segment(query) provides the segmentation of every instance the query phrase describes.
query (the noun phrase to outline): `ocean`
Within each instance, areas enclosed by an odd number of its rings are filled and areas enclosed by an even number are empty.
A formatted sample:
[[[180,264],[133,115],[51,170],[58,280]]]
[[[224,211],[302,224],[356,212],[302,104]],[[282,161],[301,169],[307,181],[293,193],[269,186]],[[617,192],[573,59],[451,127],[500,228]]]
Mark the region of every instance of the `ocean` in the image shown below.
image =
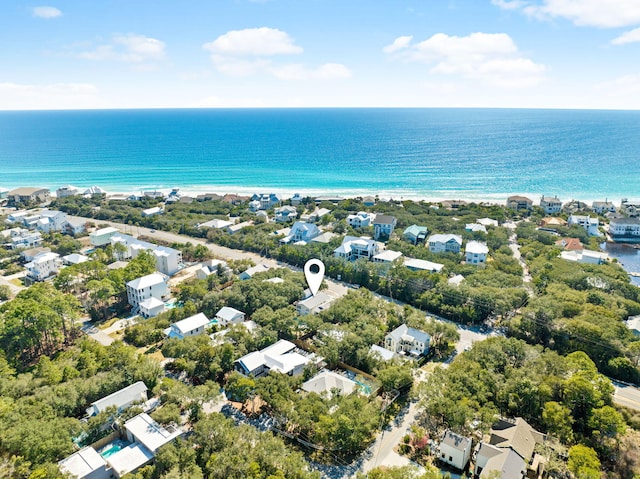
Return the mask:
[[[187,191],[234,192],[271,192],[344,195],[377,194],[383,198],[451,198],[504,201],[509,194],[530,195],[535,201],[542,194],[586,201],[640,197],[640,111],[618,111],[489,109],[213,109],[209,110],[132,110],[0,112],[0,187],[36,186],[54,189],[67,184],[82,187],[97,185],[112,193],[179,187]]]

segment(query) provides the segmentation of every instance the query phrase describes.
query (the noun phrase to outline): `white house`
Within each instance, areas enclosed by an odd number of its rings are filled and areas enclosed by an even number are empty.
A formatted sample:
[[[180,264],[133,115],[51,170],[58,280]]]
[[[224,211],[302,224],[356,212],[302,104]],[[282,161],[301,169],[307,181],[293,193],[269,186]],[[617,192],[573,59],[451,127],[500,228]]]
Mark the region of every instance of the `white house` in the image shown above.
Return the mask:
[[[484,225],[477,223],[470,223],[465,225],[465,230],[474,233],[487,233],[486,227]]]
[[[355,214],[348,215],[346,219],[348,225],[354,228],[361,228],[370,226],[375,218],[375,214],[371,213],[363,212],[362,211]]]
[[[31,248],[40,246],[43,242],[42,234],[38,231],[32,232],[28,230],[20,228],[15,228],[11,230],[10,237],[10,245],[11,249],[27,248]]]
[[[107,462],[94,448],[88,446],[83,448],[64,459],[58,462],[58,466],[61,472],[77,479],[110,479],[114,477],[111,467]]]
[[[231,235],[232,235],[240,231],[245,228],[253,225],[253,222],[249,221],[239,223],[230,225],[231,226],[226,227],[226,231]]]
[[[110,237],[111,245],[120,244],[125,247],[125,251],[118,254],[118,259],[125,259],[134,258],[142,251],[149,251],[154,258],[156,263],[156,269],[162,273],[170,276],[174,274],[182,268],[182,252],[176,249],[164,246],[160,246],[147,242],[139,240],[129,235],[123,234],[119,234]]]
[[[32,261],[24,265],[27,271],[27,277],[34,281],[43,281],[47,278],[58,273],[58,272],[62,266],[62,261],[59,254],[51,252],[41,253],[35,256]]]
[[[616,209],[615,205],[611,202],[607,200],[608,201],[594,201],[592,204],[592,210],[598,214],[615,213]]]
[[[350,261],[354,261],[361,258],[372,259],[380,250],[380,245],[374,240],[364,237],[345,236],[341,245],[334,250],[334,256],[337,257],[343,258]]]
[[[460,235],[450,234],[433,234],[428,239],[429,251],[436,253],[459,253],[462,246],[462,238]]]
[[[395,352],[389,350],[374,344],[370,347],[369,354],[383,361],[388,361],[392,360],[395,356]]]
[[[414,356],[420,356],[428,353],[430,342],[430,336],[428,333],[409,327],[404,323],[385,336],[384,347],[390,351],[401,354],[408,354]]]
[[[204,313],[197,313],[197,314],[176,322],[171,325],[165,332],[169,338],[183,339],[187,337],[196,336],[205,333],[206,328],[211,322]]]
[[[456,434],[449,430],[446,430],[439,445],[439,460],[461,471],[465,469],[470,459],[472,446],[472,440],[466,437]]]
[[[499,224],[497,220],[486,217],[485,218],[481,218],[476,220],[476,223],[480,224],[486,227],[491,226],[498,227]]]
[[[35,224],[36,229],[44,233],[56,232],[60,232],[65,229],[67,222],[67,214],[60,211],[54,211],[47,210],[39,212],[40,217]]]
[[[127,294],[129,304],[135,309],[144,301],[150,298],[154,298],[160,300],[168,294],[169,290],[166,276],[156,272],[151,274],[141,277],[131,281],[126,284]]]
[[[164,212],[163,208],[159,206],[149,208],[142,211],[142,216],[144,217],[148,217],[156,215],[163,214]]]
[[[119,229],[112,227],[105,227],[92,232],[91,232],[89,236],[91,245],[96,246],[103,246],[111,243],[111,238],[114,236],[119,234]]]
[[[121,412],[129,407],[133,404],[139,402],[145,402],[147,399],[147,393],[148,389],[143,381],[138,381],[105,397],[93,402],[86,412],[88,416],[93,416],[105,411],[108,407],[116,407],[117,411]]]
[[[308,243],[314,238],[321,234],[321,232],[317,225],[300,221],[294,223],[290,230],[289,234],[279,241],[282,243],[288,243],[292,242],[295,243],[301,241]]]
[[[374,238],[377,239],[381,236],[389,238],[393,232],[395,227],[397,223],[397,220],[394,216],[377,214],[375,218],[373,223],[374,227]]]
[[[62,260],[65,265],[73,265],[83,263],[89,261],[89,257],[86,256],[81,254],[75,253],[73,253],[62,257]]]
[[[640,336],[640,315],[636,315],[638,316],[631,316],[627,319],[626,324],[628,329],[636,336]]]
[[[373,256],[372,261],[378,263],[384,263],[389,265],[403,256],[401,252],[390,250],[385,250]]]
[[[223,229],[235,224],[231,221],[219,219],[214,219],[204,223],[198,224],[197,227],[202,228]]]
[[[348,395],[355,391],[358,383],[344,376],[331,371],[325,371],[320,372],[310,379],[302,384],[301,389],[310,393],[312,392],[322,396],[323,395],[330,398],[335,394],[344,395]]]
[[[274,210],[275,214],[275,222],[282,223],[292,221],[297,217],[297,209],[292,206],[285,205]]]
[[[281,339],[275,343],[261,350],[250,353],[235,361],[235,370],[245,375],[251,375],[257,377],[266,376],[271,370],[292,376],[296,376],[302,374],[305,366],[310,363],[310,359],[295,351],[296,347],[293,343]]]
[[[248,269],[241,273],[240,272],[239,279],[242,280],[246,280],[250,279],[256,274],[262,272],[268,271],[271,267],[263,263],[260,264],[255,266]]]
[[[559,256],[563,259],[580,263],[597,264],[602,264],[606,262],[609,257],[607,253],[588,250],[570,250],[566,251],[562,251]]]
[[[620,212],[625,215],[632,218],[636,218],[640,216],[640,202],[636,201],[631,201],[624,197],[621,201]]]
[[[311,314],[316,314],[329,308],[334,299],[325,292],[319,292],[314,296],[312,295],[305,299],[299,301],[296,305],[296,310],[299,316],[303,316]]]
[[[146,318],[154,317],[164,312],[166,308],[165,303],[160,299],[151,297],[144,300],[139,303],[139,314]]]
[[[202,263],[199,268],[195,270],[195,275],[197,279],[205,279],[209,276],[213,274],[218,274],[222,271],[228,271],[229,269],[227,264],[225,261],[212,259]]]
[[[596,217],[591,217],[584,215],[575,215],[571,214],[569,217],[567,222],[569,226],[573,225],[577,225],[583,227],[587,232],[591,236],[599,236],[600,234],[598,229],[599,225],[599,219]]]
[[[224,306],[216,313],[215,318],[220,326],[226,326],[230,324],[234,324],[241,323],[245,320],[245,313],[231,307]]]
[[[625,217],[623,218],[612,218],[609,225],[609,232],[614,239],[633,238],[640,237],[640,218]]]
[[[465,260],[467,264],[484,264],[489,250],[486,244],[476,241],[469,241],[466,246],[465,251]]]
[[[67,233],[74,236],[83,233],[86,229],[86,222],[84,219],[76,218],[67,218],[67,221],[65,225],[65,229]]]
[[[445,265],[425,260],[412,258],[404,258],[404,265],[408,268],[413,271],[419,271],[440,272],[444,267]]]
[[[56,197],[59,198],[63,198],[65,197],[78,195],[80,193],[79,189],[74,186],[70,185],[64,185],[56,190]]]
[[[96,194],[106,194],[106,191],[102,188],[98,186],[94,185],[84,190],[83,195],[87,195],[90,196]]]
[[[426,226],[419,226],[415,224],[408,227],[404,230],[403,235],[406,239],[415,245],[426,240],[428,230]]]
[[[312,222],[316,222],[320,221],[322,217],[330,213],[332,211],[327,208],[318,208],[312,212],[308,214],[302,216],[306,216],[307,220],[308,221]]]
[[[540,206],[544,211],[548,215],[560,212],[562,208],[562,204],[561,200],[559,200],[557,196],[552,197],[548,196],[542,196],[540,202]]]
[[[508,208],[518,210],[525,209],[523,210],[528,210],[532,209],[533,201],[527,197],[515,195],[507,197],[507,202],[506,204]]]
[[[39,254],[51,252],[51,249],[47,247],[36,247],[38,248],[33,248],[21,251],[20,254],[21,259],[27,262],[33,261],[34,258]]]

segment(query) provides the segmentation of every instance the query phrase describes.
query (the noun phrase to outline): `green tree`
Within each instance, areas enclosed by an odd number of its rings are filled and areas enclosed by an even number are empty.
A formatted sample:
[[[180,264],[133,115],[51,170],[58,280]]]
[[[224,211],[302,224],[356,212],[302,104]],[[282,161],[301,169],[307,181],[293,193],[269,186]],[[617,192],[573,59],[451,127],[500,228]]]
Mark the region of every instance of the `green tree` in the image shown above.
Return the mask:
[[[578,479],[599,479],[601,475],[600,472],[600,462],[596,453],[594,450],[584,445],[579,444],[573,446],[569,449],[568,468]]]

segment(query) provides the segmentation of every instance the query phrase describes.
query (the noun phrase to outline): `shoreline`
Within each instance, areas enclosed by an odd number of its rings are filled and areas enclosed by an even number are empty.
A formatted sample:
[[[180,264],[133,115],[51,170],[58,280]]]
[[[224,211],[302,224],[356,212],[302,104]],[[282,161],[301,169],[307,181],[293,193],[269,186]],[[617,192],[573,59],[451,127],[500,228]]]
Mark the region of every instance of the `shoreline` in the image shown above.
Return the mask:
[[[195,197],[200,194],[211,193],[220,195],[233,194],[244,196],[250,196],[254,194],[273,193],[281,195],[287,200],[297,193],[302,197],[334,196],[346,199],[369,196],[377,197],[381,201],[402,201],[406,200],[418,202],[423,201],[433,203],[456,200],[471,203],[479,203],[506,206],[508,196],[523,196],[532,200],[535,206],[542,195],[553,196],[553,193],[543,192],[479,193],[475,191],[463,190],[456,191],[450,190],[435,190],[420,192],[412,190],[384,190],[362,189],[320,188],[316,189],[308,188],[291,189],[291,188],[239,186],[206,185],[170,186],[158,185],[127,188],[122,185],[97,185],[104,189],[108,196],[136,194],[143,191],[159,191],[167,195],[173,188],[177,188],[184,195]],[[620,200],[626,196],[618,194],[601,197],[570,195],[566,197],[558,195],[559,199],[564,203],[575,200],[590,204],[594,201],[611,201],[619,207]],[[26,186],[22,185],[8,187],[0,184],[0,191],[13,189]],[[54,188],[43,186],[51,191],[51,196],[55,199],[55,190],[63,185]],[[74,184],[81,192],[93,185],[79,187]]]

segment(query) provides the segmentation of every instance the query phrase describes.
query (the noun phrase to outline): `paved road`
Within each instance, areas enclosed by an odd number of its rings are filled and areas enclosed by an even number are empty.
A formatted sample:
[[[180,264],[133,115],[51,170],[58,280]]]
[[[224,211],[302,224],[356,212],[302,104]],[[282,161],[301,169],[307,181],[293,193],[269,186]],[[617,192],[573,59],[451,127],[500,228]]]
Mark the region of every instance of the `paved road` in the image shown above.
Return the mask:
[[[619,405],[640,411],[640,389],[636,387],[628,385],[612,380],[615,389],[613,401]]]
[[[11,290],[13,295],[16,295],[26,287],[24,286],[19,286],[10,281],[19,278],[20,279],[27,275],[24,270],[17,273],[10,275],[4,277],[0,276],[0,285],[7,285]]]

